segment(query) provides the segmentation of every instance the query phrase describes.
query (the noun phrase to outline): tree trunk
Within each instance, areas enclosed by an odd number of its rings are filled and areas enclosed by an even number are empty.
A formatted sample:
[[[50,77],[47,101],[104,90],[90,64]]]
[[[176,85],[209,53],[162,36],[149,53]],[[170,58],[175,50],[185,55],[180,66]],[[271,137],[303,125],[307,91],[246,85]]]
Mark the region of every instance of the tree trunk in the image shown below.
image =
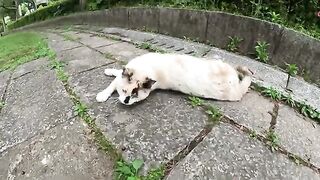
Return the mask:
[[[13,1],[15,2],[16,16],[16,20],[18,20],[20,18],[19,9],[19,1],[17,0]]]
[[[79,0],[80,10],[83,11],[85,10],[86,6],[87,0]]]
[[[6,26],[4,17],[2,17],[2,21],[4,32],[6,31]]]

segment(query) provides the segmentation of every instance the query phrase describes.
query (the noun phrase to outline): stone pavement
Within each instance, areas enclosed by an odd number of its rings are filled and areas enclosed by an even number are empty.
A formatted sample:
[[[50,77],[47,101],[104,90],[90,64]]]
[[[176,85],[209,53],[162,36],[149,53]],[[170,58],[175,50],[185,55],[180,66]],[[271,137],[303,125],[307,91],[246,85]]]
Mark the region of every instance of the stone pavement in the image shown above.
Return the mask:
[[[58,60],[66,63],[65,71],[69,74],[68,84],[89,110],[90,115],[104,135],[121,153],[125,160],[143,159],[145,163],[142,173],[146,173],[152,168],[156,168],[175,158],[176,162],[167,169],[166,179],[174,180],[195,179],[320,179],[320,126],[314,121],[303,116],[287,105],[280,104],[278,109],[275,133],[279,140],[280,150],[272,152],[266,141],[272,118],[270,114],[276,106],[274,102],[252,90],[239,102],[205,101],[219,107],[227,120],[217,124],[204,135],[203,133],[211,123],[203,109],[190,106],[186,95],[169,91],[156,91],[142,103],[129,107],[121,105],[117,100],[116,92],[106,103],[96,103],[95,98],[96,94],[106,87],[114,79],[104,75],[103,70],[107,67],[120,67],[132,58],[149,51],[136,47],[135,43],[148,42],[158,48],[171,52],[192,54],[212,59],[220,58],[232,61],[238,58],[240,64],[245,64],[254,70],[259,69],[255,74],[256,81],[281,88],[279,81],[268,76],[269,72],[284,73],[263,64],[249,62],[248,59],[200,44],[156,34],[131,31],[114,28],[106,28],[98,32],[86,27],[79,27],[70,31],[56,29],[45,31],[50,47],[56,52]],[[92,133],[81,118],[76,116],[70,96],[61,82],[50,67],[48,59],[39,59],[20,66],[13,72],[0,72],[0,97],[6,103],[0,114],[0,179],[112,179],[114,160],[97,148]],[[319,99],[299,94],[305,88],[319,94],[319,89],[297,79],[300,84],[294,92],[297,99],[310,99],[309,104],[320,106]],[[191,147],[190,151],[183,158],[176,160],[177,154]],[[196,137],[205,136],[202,141]],[[103,35],[114,38],[107,38]],[[284,77],[273,75],[279,78]]]

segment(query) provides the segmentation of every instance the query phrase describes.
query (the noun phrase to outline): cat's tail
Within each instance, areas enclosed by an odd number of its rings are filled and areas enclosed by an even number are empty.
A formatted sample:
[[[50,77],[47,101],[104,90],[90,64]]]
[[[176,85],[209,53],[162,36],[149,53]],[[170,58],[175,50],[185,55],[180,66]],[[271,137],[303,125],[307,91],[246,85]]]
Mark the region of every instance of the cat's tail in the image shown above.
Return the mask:
[[[242,95],[246,93],[247,93],[248,89],[251,84],[251,77],[253,74],[254,73],[247,68],[248,67],[243,66],[239,66],[236,68],[240,81],[239,83],[240,87],[240,91]]]

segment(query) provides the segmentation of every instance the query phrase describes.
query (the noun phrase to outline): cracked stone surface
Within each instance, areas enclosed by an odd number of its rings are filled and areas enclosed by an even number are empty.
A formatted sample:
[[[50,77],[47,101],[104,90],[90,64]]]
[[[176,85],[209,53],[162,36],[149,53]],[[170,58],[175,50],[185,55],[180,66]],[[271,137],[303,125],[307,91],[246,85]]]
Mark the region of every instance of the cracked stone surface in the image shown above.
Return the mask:
[[[121,42],[117,41],[101,37],[94,36],[89,34],[81,33],[77,33],[79,34],[74,34],[75,37],[78,37],[80,42],[88,46],[95,48],[105,46],[111,45],[116,43],[120,43]]]
[[[112,54],[114,58],[124,61],[128,61],[140,55],[142,55],[146,53],[148,53],[148,51],[141,49],[136,48],[134,45],[128,43],[122,42],[124,43],[119,43],[97,48],[97,50],[103,53]]]
[[[58,60],[63,61],[67,63],[67,65],[65,69],[68,73],[72,74],[77,73],[91,69],[95,67],[105,65],[114,62],[113,60],[108,59],[98,52],[95,51],[87,47],[81,47],[74,49],[65,51],[58,53],[57,58]]]
[[[241,101],[237,102],[210,101],[209,103],[219,107],[223,113],[225,115],[229,117],[239,124],[243,125],[251,129],[256,131],[257,133],[264,134],[266,130],[270,127],[271,116],[268,112],[272,112],[274,105],[271,101],[253,91],[249,91],[243,98]]]
[[[47,58],[41,58],[27,63],[21,66],[17,67],[12,76],[12,79],[15,79],[28,74],[34,71],[38,71],[40,70],[47,69],[49,66],[49,62]]]
[[[107,87],[113,78],[106,77],[103,73],[103,69],[97,69],[72,77],[70,82],[83,101],[86,102],[91,110],[92,115],[96,118],[96,122],[98,126],[117,148],[123,150],[122,152],[125,158],[132,160],[137,158],[141,158],[145,160],[145,169],[152,167],[157,167],[160,163],[165,162],[174,157],[174,155],[185,147],[201,130],[205,126],[207,119],[206,115],[199,111],[194,110],[187,103],[185,97],[180,94],[175,94],[171,92],[155,92],[145,101],[138,105],[129,107],[121,105],[116,98],[116,92],[113,97],[104,103],[96,103],[95,98],[97,93]]]
[[[310,162],[320,168],[320,126],[315,122],[297,113],[291,108],[287,106],[280,105],[278,113],[277,122],[275,132],[279,136],[281,145],[290,152],[291,152],[305,159],[310,159]]]
[[[76,179],[80,180],[107,179],[112,179],[113,165],[112,161],[104,154],[98,150],[86,129],[79,119],[73,119],[36,136],[21,144],[13,148],[0,156],[0,179],[7,179],[26,180],[30,179],[47,180],[70,180]]]
[[[260,142],[254,139],[252,139],[246,134],[227,124],[221,123],[219,126],[215,126],[209,135],[184,159],[174,168],[167,178],[167,180],[171,180],[184,179],[182,180],[211,179],[320,179],[319,175],[306,167],[298,166],[281,154],[273,153],[264,145]]]
[[[47,35],[49,47],[55,51],[55,52],[59,52],[70,49],[77,48],[75,47],[79,47],[82,45],[79,43],[67,40],[66,41],[63,37],[56,34],[50,33],[45,34]]]
[[[25,140],[39,133],[70,119],[73,115],[72,110],[72,104],[61,82],[57,81],[54,71],[46,69],[35,71],[15,80],[12,80],[7,91],[6,105],[2,110],[0,116],[0,153],[8,148]]]

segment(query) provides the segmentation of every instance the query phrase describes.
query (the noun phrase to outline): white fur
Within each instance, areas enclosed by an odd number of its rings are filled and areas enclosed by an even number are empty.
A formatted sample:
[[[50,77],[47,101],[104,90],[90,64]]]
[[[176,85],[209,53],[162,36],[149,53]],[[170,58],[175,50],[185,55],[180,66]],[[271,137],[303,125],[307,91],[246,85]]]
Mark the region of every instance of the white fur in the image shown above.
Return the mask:
[[[220,100],[239,101],[247,91],[251,83],[251,78],[249,73],[242,74],[231,66],[230,65],[219,60],[208,60],[187,55],[149,53],[132,59],[124,68],[132,73],[130,82],[127,77],[122,74],[124,70],[110,69],[106,69],[105,74],[109,76],[117,76],[108,87],[97,95],[96,99],[99,103],[107,100],[116,89],[118,93],[120,102],[124,104],[129,105],[144,99],[155,89],[167,89],[179,91],[188,94],[200,97]],[[151,79],[156,82],[149,88],[142,88],[144,82],[147,82],[147,79]],[[139,87],[138,95],[135,97],[131,95],[132,89]],[[241,67],[243,72],[248,72],[246,67]],[[130,96],[129,102],[125,103],[125,99]],[[244,78],[240,81],[239,79],[239,75]]]

